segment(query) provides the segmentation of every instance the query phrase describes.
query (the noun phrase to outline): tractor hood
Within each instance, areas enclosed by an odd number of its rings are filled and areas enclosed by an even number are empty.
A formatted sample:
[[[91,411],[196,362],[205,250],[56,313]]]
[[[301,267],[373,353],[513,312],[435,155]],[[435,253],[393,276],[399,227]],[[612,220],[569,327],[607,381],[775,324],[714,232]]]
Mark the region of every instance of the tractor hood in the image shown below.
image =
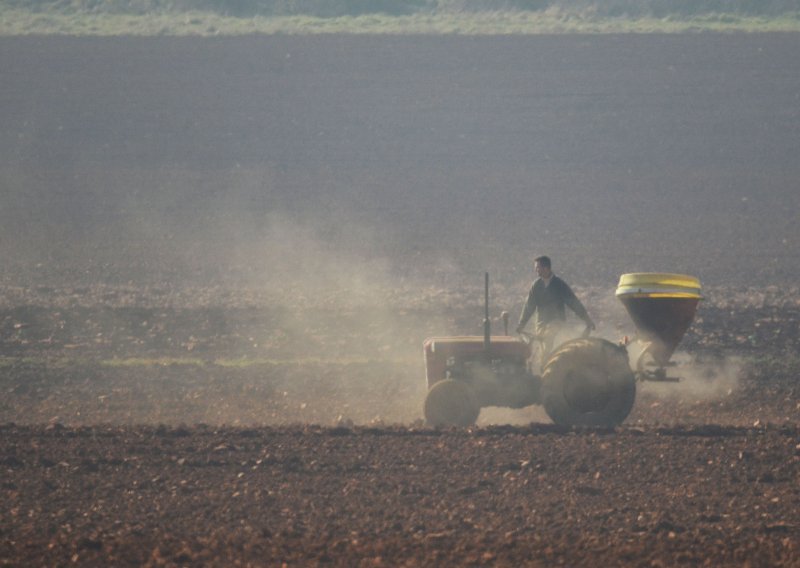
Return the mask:
[[[458,336],[454,337],[437,337],[426,339],[424,343],[424,349],[426,356],[447,357],[455,355],[481,354],[484,350],[484,338],[480,336]],[[529,358],[531,354],[531,347],[514,336],[492,336],[489,351],[490,357],[519,357],[523,359]]]

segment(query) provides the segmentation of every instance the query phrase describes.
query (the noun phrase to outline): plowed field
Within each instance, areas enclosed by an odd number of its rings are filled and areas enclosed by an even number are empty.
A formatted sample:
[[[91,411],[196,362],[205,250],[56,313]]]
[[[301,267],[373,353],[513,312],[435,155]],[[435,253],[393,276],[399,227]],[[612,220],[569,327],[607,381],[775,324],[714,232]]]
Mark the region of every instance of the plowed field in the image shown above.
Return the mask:
[[[790,34],[686,36],[557,36],[502,38],[393,37],[107,38],[0,38],[0,556],[0,566],[126,565],[549,566],[800,566],[800,324],[798,195],[800,131],[800,39]],[[531,254],[548,253],[599,323],[598,336],[616,340],[635,331],[613,293],[620,272],[681,271],[701,277],[706,298],[675,357],[680,384],[640,385],[634,411],[616,430],[567,430],[554,427],[541,409],[484,409],[473,429],[434,430],[420,420],[426,391],[421,345],[431,335],[481,334],[483,269],[493,273],[491,321],[497,333],[502,309],[518,314],[529,284]]]
[[[160,299],[139,290],[139,306],[118,306],[120,292],[108,288],[82,291],[12,291],[29,299],[28,307],[2,311],[4,358],[0,382],[0,468],[3,473],[0,559],[6,565],[231,565],[588,565],[792,565],[799,562],[800,442],[795,332],[799,310],[790,297],[736,299],[729,291],[725,301],[708,300],[683,345],[680,385],[641,386],[634,411],[624,426],[614,431],[566,430],[552,426],[541,409],[484,409],[477,427],[467,430],[431,430],[420,421],[425,374],[413,326],[426,327],[424,314],[456,324],[482,312],[464,290],[461,309],[436,311],[406,297],[392,330],[393,346],[373,344],[356,330],[342,327],[349,310],[316,321],[314,335],[318,360],[285,348],[282,360],[269,351],[269,335],[262,327],[272,309],[191,309],[200,298],[184,292],[180,307],[153,307]],[[607,325],[622,315],[598,301],[595,315]],[[295,306],[299,322],[311,317]],[[182,336],[192,330],[191,351]]]

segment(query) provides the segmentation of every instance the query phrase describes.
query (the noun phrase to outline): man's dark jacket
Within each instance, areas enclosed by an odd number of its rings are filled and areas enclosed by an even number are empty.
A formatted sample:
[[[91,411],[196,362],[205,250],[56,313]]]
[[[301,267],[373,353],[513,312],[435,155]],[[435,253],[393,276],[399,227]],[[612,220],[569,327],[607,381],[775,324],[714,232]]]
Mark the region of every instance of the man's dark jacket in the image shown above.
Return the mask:
[[[524,326],[535,312],[536,316],[536,328],[539,333],[545,325],[557,320],[566,321],[565,306],[569,306],[580,319],[588,323],[590,319],[586,309],[567,284],[557,276],[553,275],[548,286],[542,278],[536,279],[532,286],[519,321],[519,326]]]

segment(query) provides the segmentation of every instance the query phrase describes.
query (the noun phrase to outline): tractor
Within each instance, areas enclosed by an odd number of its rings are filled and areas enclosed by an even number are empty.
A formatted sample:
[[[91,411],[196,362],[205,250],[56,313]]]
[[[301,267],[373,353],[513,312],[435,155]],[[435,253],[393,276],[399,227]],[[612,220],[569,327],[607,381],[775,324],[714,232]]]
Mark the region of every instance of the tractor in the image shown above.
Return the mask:
[[[477,421],[481,408],[492,406],[520,408],[541,404],[555,424],[566,426],[614,427],[622,423],[630,413],[635,400],[637,381],[678,382],[679,378],[666,376],[671,357],[693,320],[701,295],[700,281],[692,276],[664,273],[635,273],[622,275],[615,293],[635,324],[640,352],[632,369],[628,352],[629,341],[614,342],[587,335],[564,342],[543,356],[541,366],[532,359],[539,338],[524,333],[517,337],[508,335],[508,313],[503,311],[504,336],[492,336],[489,312],[489,274],[485,273],[483,336],[432,337],[423,343],[428,391],[424,403],[425,421],[432,426],[470,426]]]

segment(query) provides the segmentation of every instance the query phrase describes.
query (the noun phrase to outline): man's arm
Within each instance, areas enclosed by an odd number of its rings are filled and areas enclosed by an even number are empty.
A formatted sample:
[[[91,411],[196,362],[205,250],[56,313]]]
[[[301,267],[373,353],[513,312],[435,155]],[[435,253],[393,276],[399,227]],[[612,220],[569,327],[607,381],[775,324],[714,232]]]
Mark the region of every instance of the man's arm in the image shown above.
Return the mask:
[[[580,319],[585,322],[586,326],[592,330],[596,328],[595,324],[589,315],[587,310],[568,285],[564,281],[563,289],[565,306],[566,304],[576,315]]]

